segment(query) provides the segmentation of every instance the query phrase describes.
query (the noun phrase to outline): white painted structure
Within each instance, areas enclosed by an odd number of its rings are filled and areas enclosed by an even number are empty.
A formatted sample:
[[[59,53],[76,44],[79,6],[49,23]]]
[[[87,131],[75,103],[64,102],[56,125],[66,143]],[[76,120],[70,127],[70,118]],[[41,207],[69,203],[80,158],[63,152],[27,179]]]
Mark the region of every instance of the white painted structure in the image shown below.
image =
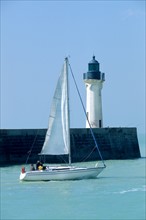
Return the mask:
[[[86,128],[89,128],[89,124],[88,121],[89,119],[90,124],[92,128],[99,128],[103,127],[102,105],[102,100],[101,91],[103,86],[103,82],[105,81],[104,73],[101,73],[99,70],[99,65],[98,61],[95,60],[95,56],[93,56],[93,60],[88,64],[88,72],[83,74],[85,75],[83,76],[86,88],[86,112],[88,119],[88,120],[86,120]]]

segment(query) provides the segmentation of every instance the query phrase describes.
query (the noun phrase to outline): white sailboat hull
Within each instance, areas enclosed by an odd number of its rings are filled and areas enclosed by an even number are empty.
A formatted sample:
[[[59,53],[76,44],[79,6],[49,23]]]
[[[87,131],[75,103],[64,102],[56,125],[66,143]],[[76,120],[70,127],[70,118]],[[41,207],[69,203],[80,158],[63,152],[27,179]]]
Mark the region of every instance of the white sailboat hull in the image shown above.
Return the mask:
[[[56,181],[67,180],[74,180],[89,179],[96,178],[105,167],[101,167],[85,168],[81,168],[70,167],[66,168],[61,168],[51,169],[38,171],[31,171],[23,173],[20,174],[20,180],[23,181],[48,181],[52,180]]]

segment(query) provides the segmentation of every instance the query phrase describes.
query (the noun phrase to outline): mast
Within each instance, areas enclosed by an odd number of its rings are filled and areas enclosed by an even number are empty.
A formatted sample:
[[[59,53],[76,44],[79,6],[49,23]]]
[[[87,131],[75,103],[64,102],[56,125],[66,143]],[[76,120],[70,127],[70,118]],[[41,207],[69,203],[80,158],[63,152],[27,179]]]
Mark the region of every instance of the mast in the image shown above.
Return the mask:
[[[68,59],[66,56],[65,60],[66,70],[66,77],[67,91],[67,106],[68,120],[68,130],[69,128],[68,135],[69,133],[68,138],[68,143],[69,147],[68,145],[69,157],[69,165],[71,165],[71,153],[70,138],[70,116],[69,101],[69,86],[68,71]]]

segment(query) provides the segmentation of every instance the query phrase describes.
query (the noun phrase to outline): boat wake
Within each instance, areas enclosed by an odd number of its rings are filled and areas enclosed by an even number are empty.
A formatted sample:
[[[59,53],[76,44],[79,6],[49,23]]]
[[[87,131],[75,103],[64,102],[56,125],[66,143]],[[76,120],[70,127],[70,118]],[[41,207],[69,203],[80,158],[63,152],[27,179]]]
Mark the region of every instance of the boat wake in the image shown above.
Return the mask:
[[[123,190],[119,192],[113,192],[116,194],[122,194],[134,192],[145,192],[146,190],[146,185],[141,186],[143,187],[129,189],[127,190]]]

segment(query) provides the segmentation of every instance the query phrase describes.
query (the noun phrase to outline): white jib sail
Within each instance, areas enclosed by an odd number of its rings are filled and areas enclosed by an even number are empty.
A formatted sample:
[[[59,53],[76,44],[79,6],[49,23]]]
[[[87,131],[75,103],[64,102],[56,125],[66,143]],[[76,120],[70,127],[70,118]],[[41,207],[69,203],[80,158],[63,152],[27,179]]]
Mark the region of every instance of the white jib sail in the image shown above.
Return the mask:
[[[49,119],[49,124],[44,144],[41,153],[42,154],[49,155],[47,154],[54,155],[69,154],[70,141],[69,124],[69,118],[68,111],[69,113],[68,104],[68,62],[67,58],[64,63],[62,71],[60,76],[58,80],[57,86],[55,91],[51,108]]]

